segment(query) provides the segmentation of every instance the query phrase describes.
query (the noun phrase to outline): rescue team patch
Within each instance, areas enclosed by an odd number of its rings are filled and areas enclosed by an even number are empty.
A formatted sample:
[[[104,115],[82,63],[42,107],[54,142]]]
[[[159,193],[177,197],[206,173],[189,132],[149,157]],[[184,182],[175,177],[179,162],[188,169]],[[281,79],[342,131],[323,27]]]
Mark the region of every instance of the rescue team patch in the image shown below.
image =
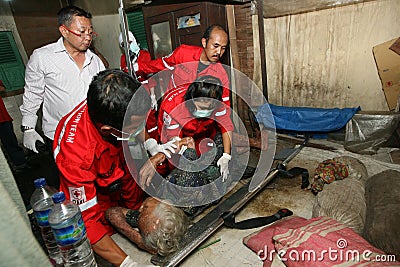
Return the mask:
[[[164,111],[163,117],[164,123],[164,124],[168,126],[171,123],[172,119],[169,114]]]
[[[84,186],[78,188],[72,187],[68,187],[70,198],[70,200],[74,202],[75,204],[79,205],[85,202],[86,202],[86,196]]]

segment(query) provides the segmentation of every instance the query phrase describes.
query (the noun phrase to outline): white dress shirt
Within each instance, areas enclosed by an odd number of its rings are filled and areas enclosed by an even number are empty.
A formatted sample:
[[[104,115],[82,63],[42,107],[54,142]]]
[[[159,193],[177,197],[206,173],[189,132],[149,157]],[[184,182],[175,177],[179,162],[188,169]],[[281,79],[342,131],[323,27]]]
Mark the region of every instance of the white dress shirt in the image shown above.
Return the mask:
[[[43,115],[42,120],[42,128],[44,135],[53,140],[56,127],[60,119],[73,109],[74,107],[86,98],[89,85],[95,75],[106,68],[98,56],[88,49],[85,55],[85,62],[81,71],[78,66],[68,53],[63,43],[62,37],[55,43],[49,44],[43,47],[34,50],[26,66],[25,77],[25,83],[23,99],[23,103],[20,107],[22,115],[22,125],[35,128],[38,119],[37,112],[42,104]]]

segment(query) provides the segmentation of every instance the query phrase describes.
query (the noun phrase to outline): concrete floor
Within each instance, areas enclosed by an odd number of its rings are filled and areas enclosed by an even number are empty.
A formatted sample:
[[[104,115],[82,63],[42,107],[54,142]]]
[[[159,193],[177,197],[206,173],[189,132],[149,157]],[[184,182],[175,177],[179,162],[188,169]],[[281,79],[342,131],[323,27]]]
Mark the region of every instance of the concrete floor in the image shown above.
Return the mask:
[[[293,211],[295,215],[307,218],[311,218],[315,196],[309,191],[300,189],[301,181],[300,177],[290,179],[277,176],[267,186],[241,209],[236,216],[237,220],[241,220],[255,217],[272,215],[281,208],[287,208]],[[263,227],[247,230],[238,230],[222,227],[204,242],[204,245],[219,239],[220,241],[208,247],[195,252],[182,261],[181,266],[261,266],[262,263],[255,254],[242,243],[244,237],[262,228]],[[296,166],[308,169],[311,176],[318,163],[326,159],[338,156],[350,156],[358,158],[367,168],[369,176],[373,175],[387,169],[394,169],[400,171],[400,165],[391,163],[390,149],[386,149],[374,156],[362,156],[347,151],[339,144],[326,141],[313,141],[320,145],[334,147],[334,151],[309,147],[304,147],[301,151],[288,165],[288,169]],[[47,167],[50,159],[47,155],[31,155],[31,162],[38,164],[36,169],[27,173],[16,174],[15,177],[23,198],[27,205],[33,189],[33,180],[38,177],[43,176],[53,181],[55,173]],[[117,233],[113,238],[135,261],[144,264],[151,264],[151,255],[138,249],[137,247]],[[289,142],[284,142],[283,147],[293,147]],[[110,266],[99,262],[100,267]]]
[[[238,221],[255,217],[272,215],[278,210],[282,208],[287,208],[293,211],[295,215],[307,218],[311,218],[315,197],[310,191],[301,189],[301,178],[285,178],[278,176],[240,210],[236,217]],[[262,229],[262,227],[246,230],[239,230],[222,227],[206,240],[203,244],[208,244],[220,240],[209,247],[196,251],[181,262],[180,266],[262,266],[262,261],[249,249],[242,242],[243,238],[252,233]],[[311,177],[319,162],[331,158],[341,156],[350,156],[358,159],[366,166],[369,176],[373,175],[387,169],[393,169],[400,171],[400,162],[395,164],[391,162],[390,149],[384,149],[374,156],[362,156],[347,151],[339,144],[326,141],[315,141],[316,144],[335,148],[333,151],[309,147],[303,148],[301,152],[288,164],[287,168],[298,167],[302,167],[308,169]],[[147,253],[139,250],[127,240],[116,233],[113,237],[120,246],[137,261],[144,264],[150,264],[151,256]],[[287,142],[286,145],[290,146]]]
[[[307,218],[311,218],[315,196],[309,191],[300,189],[301,181],[299,177],[291,179],[280,177],[276,177],[257,195],[242,208],[236,216],[237,220],[241,220],[254,217],[271,215],[281,208],[287,208],[293,211],[295,215]],[[247,230],[235,230],[222,227],[204,242],[206,244],[219,239],[221,240],[208,247],[193,253],[182,262],[180,266],[262,266],[262,263],[255,254],[241,242],[244,237],[262,228],[263,227]],[[288,170],[293,166],[308,168],[311,177],[319,162],[338,156],[350,156],[359,159],[367,168],[369,177],[386,169],[394,169],[400,171],[400,155],[399,150],[386,148],[380,149],[376,155],[359,155],[346,151],[340,143],[323,140],[311,140],[318,146],[335,148],[331,150],[310,147],[306,147],[287,165]],[[15,174],[14,176],[25,204],[28,205],[29,199],[33,191],[33,180],[39,177],[46,177],[51,185],[57,184],[56,170],[48,168],[51,159],[49,155],[28,153],[29,160],[36,168],[28,172]],[[151,255],[138,249],[122,236],[117,234],[112,237],[135,261],[144,264],[150,264]],[[19,129],[20,121],[20,114],[18,108],[21,102],[20,95],[5,99],[6,106],[14,120],[14,128],[20,143],[22,139]],[[294,143],[286,140],[278,142],[277,151],[286,147],[293,147]],[[99,267],[108,265],[99,262]]]

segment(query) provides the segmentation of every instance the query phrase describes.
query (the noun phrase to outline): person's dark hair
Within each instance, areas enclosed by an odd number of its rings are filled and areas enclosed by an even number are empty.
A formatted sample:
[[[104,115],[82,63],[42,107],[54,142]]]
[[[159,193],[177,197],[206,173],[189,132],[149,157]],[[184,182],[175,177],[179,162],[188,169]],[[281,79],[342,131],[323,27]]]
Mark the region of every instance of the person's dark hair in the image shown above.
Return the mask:
[[[227,34],[226,30],[220,25],[218,24],[215,24],[208,26],[204,33],[202,38],[206,38],[207,43],[210,37],[211,32],[215,29],[223,30],[226,34]]]
[[[128,74],[118,69],[111,69],[102,71],[95,76],[89,86],[87,97],[88,113],[93,123],[98,123],[111,126],[117,129],[122,129],[125,112],[129,112],[133,115],[141,115],[146,114],[149,109],[150,111],[150,97],[146,90],[141,85],[141,83],[134,79]],[[135,103],[131,104],[130,105],[132,97]]]
[[[71,5],[69,6],[63,7],[63,8],[59,10],[57,14],[58,16],[58,26],[65,25],[68,27],[71,25],[74,16],[83,17],[90,19],[92,18],[92,14],[78,7]]]
[[[221,81],[217,78],[213,76],[205,75],[207,76],[201,76],[196,79],[193,83],[189,85],[184,97],[185,103],[190,112],[192,112],[196,110],[193,100],[197,98],[204,97],[211,98],[222,102],[222,95],[223,89]]]

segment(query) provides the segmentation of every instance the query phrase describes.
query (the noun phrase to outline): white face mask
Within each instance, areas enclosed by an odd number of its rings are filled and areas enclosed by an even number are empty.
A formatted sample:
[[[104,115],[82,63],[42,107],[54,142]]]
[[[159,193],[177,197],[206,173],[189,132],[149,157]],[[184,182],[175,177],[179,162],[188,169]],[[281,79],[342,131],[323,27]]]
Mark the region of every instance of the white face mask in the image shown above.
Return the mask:
[[[213,113],[214,109],[209,109],[211,110],[197,110],[193,112],[193,116],[195,116],[197,118],[203,118],[208,117]]]
[[[136,42],[131,42],[130,47],[130,52],[131,50],[134,54],[138,54],[138,53],[140,49]]]
[[[115,134],[111,133],[112,136],[116,137],[118,141],[127,141],[134,142],[136,141],[136,137],[142,132],[145,127],[146,123],[146,121],[144,121],[134,132],[130,134],[119,130],[114,128],[116,130],[119,132],[121,132],[121,137],[116,136]]]

